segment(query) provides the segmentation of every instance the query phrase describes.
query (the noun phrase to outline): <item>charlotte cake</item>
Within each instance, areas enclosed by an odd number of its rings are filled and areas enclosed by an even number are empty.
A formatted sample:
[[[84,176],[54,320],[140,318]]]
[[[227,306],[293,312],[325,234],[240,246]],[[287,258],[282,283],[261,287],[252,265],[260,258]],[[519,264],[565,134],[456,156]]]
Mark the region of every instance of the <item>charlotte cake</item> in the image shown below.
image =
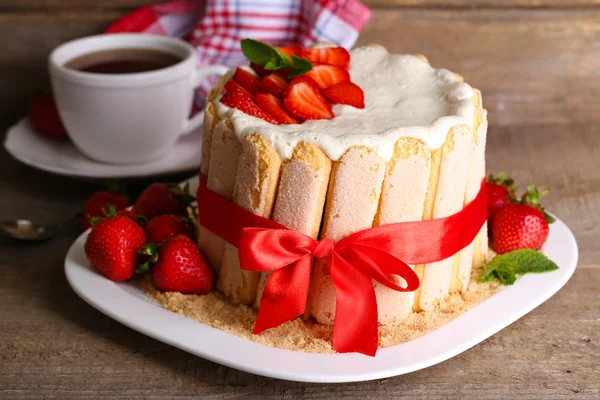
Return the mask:
[[[205,127],[201,171],[207,178],[207,186],[245,209],[313,237],[338,239],[360,230],[384,224],[444,217],[460,211],[476,195],[485,172],[485,145],[487,122],[479,92],[463,82],[461,77],[443,69],[432,68],[423,56],[391,55],[380,46],[367,46],[350,51],[349,78],[364,91],[364,109],[338,104],[333,106],[334,119],[307,120],[300,124],[273,124],[223,104],[224,84],[233,77],[233,70],[219,81],[211,93],[205,113]],[[374,282],[378,303],[379,322],[383,325],[399,324],[414,312],[434,310],[447,295],[466,290],[469,283],[471,268],[485,263],[487,251],[487,230],[484,226],[472,244],[451,258],[433,264],[413,266],[421,280],[420,289],[413,293],[398,293]],[[214,271],[220,274],[219,288],[234,303],[258,306],[267,276],[240,270],[237,249],[200,227],[199,244]],[[325,264],[318,260],[314,265],[307,310],[319,323],[331,325],[335,315],[335,293]]]

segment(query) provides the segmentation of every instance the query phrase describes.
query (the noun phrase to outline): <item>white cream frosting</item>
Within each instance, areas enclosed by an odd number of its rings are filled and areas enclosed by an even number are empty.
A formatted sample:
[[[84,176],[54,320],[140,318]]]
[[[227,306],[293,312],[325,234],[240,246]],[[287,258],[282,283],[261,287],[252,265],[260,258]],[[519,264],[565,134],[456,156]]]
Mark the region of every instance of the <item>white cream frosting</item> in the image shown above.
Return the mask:
[[[282,158],[290,158],[297,143],[305,142],[317,145],[333,160],[338,160],[350,147],[363,146],[374,149],[385,161],[391,159],[396,141],[402,137],[418,138],[433,150],[442,146],[451,127],[458,124],[472,125],[475,109],[473,101],[474,91],[468,84],[460,82],[449,70],[433,68],[413,55],[391,55],[377,47],[362,47],[351,50],[351,64],[349,69],[351,80],[363,89],[365,96],[365,109],[359,109],[344,105],[333,105],[335,117],[331,120],[309,120],[301,124],[275,125],[223,105],[217,96],[217,112],[220,118],[229,117],[239,138],[254,133],[258,133],[272,143]]]

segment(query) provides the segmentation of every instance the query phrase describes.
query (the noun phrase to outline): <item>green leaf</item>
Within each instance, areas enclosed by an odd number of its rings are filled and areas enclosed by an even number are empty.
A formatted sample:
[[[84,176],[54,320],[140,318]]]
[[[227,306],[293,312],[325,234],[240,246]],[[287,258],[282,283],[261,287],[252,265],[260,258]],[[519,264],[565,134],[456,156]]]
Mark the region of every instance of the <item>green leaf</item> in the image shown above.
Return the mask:
[[[293,70],[287,75],[290,78],[306,73],[312,69],[312,64],[308,60],[292,55],[291,58],[277,48],[265,43],[251,39],[243,39],[241,42],[242,51],[247,59],[251,62],[259,65],[268,70],[278,70],[290,68]]]
[[[262,66],[268,70],[277,70],[285,68],[292,67],[292,63],[288,56],[279,50],[265,43],[251,39],[243,39],[241,42],[242,51],[247,59],[252,62]]]
[[[312,70],[313,66],[312,65],[308,60],[292,55],[292,61],[294,70],[288,74],[288,78],[291,79],[296,76],[303,74],[311,70]]]
[[[506,254],[498,255],[491,260],[484,268],[480,277],[480,282],[489,282],[495,276],[503,283],[507,285],[512,285],[516,279],[516,275],[522,275],[528,273],[539,273],[552,271],[559,268],[553,261],[549,259],[542,253],[538,251],[530,249],[519,249]]]
[[[494,272],[495,277],[497,277],[502,283],[506,285],[510,285],[514,284],[516,280],[516,276],[515,269],[517,266],[517,262],[511,261],[506,263],[499,266]]]

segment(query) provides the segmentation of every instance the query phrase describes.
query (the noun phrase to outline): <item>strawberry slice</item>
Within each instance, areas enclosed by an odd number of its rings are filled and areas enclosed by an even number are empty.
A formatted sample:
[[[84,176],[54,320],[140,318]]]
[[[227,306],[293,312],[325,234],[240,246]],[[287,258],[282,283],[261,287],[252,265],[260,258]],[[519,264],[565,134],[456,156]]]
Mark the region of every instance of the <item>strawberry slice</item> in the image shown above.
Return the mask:
[[[299,57],[301,56],[302,49],[300,46],[296,45],[288,45],[290,46],[285,46],[277,47],[278,51],[279,50],[291,58],[292,55]]]
[[[350,61],[350,55],[348,51],[342,47],[331,47],[329,48],[323,48],[319,49],[313,48],[307,48],[302,50],[301,57],[306,59],[315,64],[321,64],[334,65],[343,68],[348,68]]]
[[[285,76],[282,73],[276,72],[262,78],[262,86],[265,91],[276,96],[280,98],[284,97],[288,87],[288,82]]]
[[[364,94],[361,88],[355,84],[350,82],[346,82],[333,85],[324,90],[323,94],[331,101],[336,104],[346,104],[360,109],[364,108]]]
[[[312,69],[305,74],[311,78],[319,85],[320,89],[324,89],[335,84],[346,82],[350,82],[350,76],[347,70],[336,66],[330,65],[315,65]]]
[[[248,71],[238,67],[235,72],[232,79],[249,92],[254,95],[260,91],[261,91],[262,86],[261,82],[259,78]]]
[[[229,80],[225,85],[226,92],[221,99],[222,103],[229,107],[237,109],[247,114],[264,120],[274,124],[278,124],[277,120],[260,108],[254,99],[252,95],[233,80]]]
[[[296,117],[303,120],[314,119],[332,119],[334,116],[330,105],[326,98],[322,95],[318,86],[311,78],[304,75],[301,75],[294,78],[290,83],[284,102],[285,107]]]
[[[256,97],[256,101],[260,107],[271,115],[281,124],[298,124],[301,123],[297,120],[286,111],[281,100],[272,94],[268,93],[258,93]]]
[[[257,74],[260,78],[270,74],[270,71],[267,70],[263,67],[255,63],[251,62],[250,65],[250,66]]]

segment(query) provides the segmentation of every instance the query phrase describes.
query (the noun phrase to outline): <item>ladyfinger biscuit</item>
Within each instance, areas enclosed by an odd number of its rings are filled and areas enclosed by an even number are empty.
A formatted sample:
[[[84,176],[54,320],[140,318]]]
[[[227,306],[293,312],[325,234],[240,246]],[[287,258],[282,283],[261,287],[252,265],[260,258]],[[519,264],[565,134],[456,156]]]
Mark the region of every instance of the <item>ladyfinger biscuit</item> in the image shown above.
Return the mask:
[[[257,215],[268,218],[270,217],[274,205],[282,160],[273,146],[259,134],[251,134],[242,140],[242,152],[237,171],[233,201],[238,206]],[[220,281],[220,287],[224,294],[237,304],[250,305],[254,303],[258,283],[260,277],[259,273],[241,269],[238,254],[237,248],[227,242],[221,268]]]
[[[481,181],[485,176],[485,149],[487,126],[487,112],[478,106],[475,113],[475,119],[473,129],[474,134],[473,137],[474,153],[464,200],[465,205],[474,200],[478,193],[481,186]],[[482,255],[481,250],[482,231],[485,235],[485,245],[487,246],[487,227],[484,227],[486,231],[481,230],[473,242],[461,251],[458,264],[455,264],[451,286],[451,292],[457,292],[466,290],[470,281],[472,266],[479,266],[485,262],[485,258],[481,260]],[[477,247],[477,255],[474,254]],[[487,255],[487,249],[483,257]]]
[[[212,137],[211,144],[210,159],[207,180],[207,187],[230,201],[233,196],[236,175],[242,147],[233,130],[231,122],[227,119],[223,119],[216,124]],[[206,258],[214,274],[218,277],[222,261],[225,245],[225,241],[211,232],[205,229],[200,229],[198,242],[199,246]]]
[[[204,112],[203,135],[203,139],[201,159],[200,171],[205,177],[208,173],[212,136],[214,129],[219,119],[216,111],[216,107],[214,101],[216,97],[221,90],[226,80],[226,76],[221,76],[210,91],[207,97],[207,104]]]
[[[396,142],[392,158],[387,165],[378,211],[373,226],[410,221],[420,221],[423,215],[431,166],[431,150],[422,142],[413,138],[401,138]],[[379,323],[386,325],[400,323],[412,312],[414,293],[394,291],[379,283],[374,281],[374,287],[377,298]],[[407,283],[398,276],[391,276],[395,283],[403,287]]]
[[[294,149],[291,159],[286,161],[283,165],[275,204],[273,212],[272,219],[288,228],[302,233],[315,239],[318,237],[331,169],[332,162],[320,148],[314,145],[300,142]],[[260,278],[255,305],[258,308],[264,287],[270,274],[264,272]]]
[[[386,163],[375,151],[362,147],[354,147],[347,151],[333,166],[328,190],[323,229],[321,237],[327,237],[335,241],[354,233],[371,227],[377,212]],[[321,324],[332,325],[335,317],[335,291],[327,265],[327,260],[320,259],[315,262],[307,307],[311,315]]]
[[[464,199],[473,156],[472,130],[470,126],[460,124],[451,128],[442,148],[438,171],[432,170],[430,181],[429,190],[435,190],[431,212],[426,208],[423,219],[447,217],[463,209]],[[428,311],[433,309],[435,305],[449,293],[454,263],[458,263],[459,254],[440,261],[425,265],[422,271],[421,284],[419,289],[415,294],[414,309]]]

